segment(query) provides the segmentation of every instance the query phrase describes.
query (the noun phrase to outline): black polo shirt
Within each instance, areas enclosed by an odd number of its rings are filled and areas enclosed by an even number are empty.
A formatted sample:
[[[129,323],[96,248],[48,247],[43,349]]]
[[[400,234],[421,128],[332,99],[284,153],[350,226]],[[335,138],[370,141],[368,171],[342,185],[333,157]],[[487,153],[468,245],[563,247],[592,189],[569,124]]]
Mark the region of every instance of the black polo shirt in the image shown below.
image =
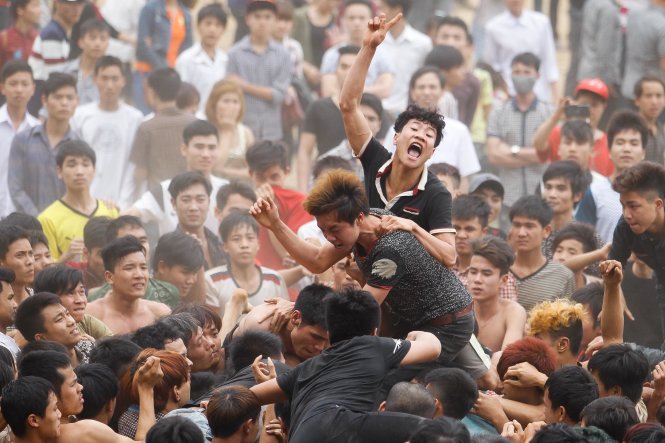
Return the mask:
[[[455,233],[451,220],[452,197],[450,193],[434,174],[425,168],[418,184],[411,190],[400,194],[388,202],[386,195],[386,177],[390,173],[392,165],[391,155],[373,136],[359,155],[364,171],[366,193],[368,197],[370,208],[385,208],[397,216],[413,220],[417,224],[431,234],[448,233]]]

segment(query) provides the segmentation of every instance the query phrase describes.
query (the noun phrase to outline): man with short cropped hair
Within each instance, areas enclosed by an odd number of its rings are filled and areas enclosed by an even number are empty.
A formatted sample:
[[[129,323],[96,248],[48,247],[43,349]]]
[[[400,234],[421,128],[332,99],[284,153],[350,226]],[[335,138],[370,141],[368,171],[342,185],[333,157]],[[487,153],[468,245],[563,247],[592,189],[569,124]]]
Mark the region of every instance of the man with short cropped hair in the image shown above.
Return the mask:
[[[32,295],[32,286],[35,277],[33,249],[29,241],[30,237],[28,232],[17,226],[2,226],[0,229],[0,266],[11,269],[15,277],[11,283],[10,282],[15,299],[17,305]]]
[[[197,280],[199,275],[202,271],[205,263],[203,251],[200,242],[192,236],[179,231],[175,231],[164,235],[160,238],[154,252],[152,263],[153,274],[155,278],[172,284],[178,288],[181,299],[187,299]]]
[[[16,314],[17,306],[12,286],[11,285],[15,279],[15,273],[9,268],[0,267],[0,344],[10,350],[15,359],[18,357],[20,350],[13,338],[6,335],[8,327],[14,324]]]
[[[649,130],[649,137],[645,149],[645,160],[652,161],[661,164],[665,164],[665,129],[662,123],[658,121],[660,116],[665,108],[665,81],[659,76],[644,76],[635,84],[634,91],[635,96],[634,101],[639,113],[647,123]]]
[[[40,377],[28,376],[10,382],[3,390],[0,404],[4,412],[3,418],[11,428],[16,443],[45,443],[57,439],[60,435],[60,425],[61,413],[58,408],[56,395],[50,382]]]
[[[557,370],[550,375],[545,384],[544,404],[545,408],[545,422],[549,424],[558,422],[562,422],[573,426],[578,425],[582,419],[581,415],[586,406],[598,398],[598,388],[595,381],[589,372],[577,365],[568,365]]]

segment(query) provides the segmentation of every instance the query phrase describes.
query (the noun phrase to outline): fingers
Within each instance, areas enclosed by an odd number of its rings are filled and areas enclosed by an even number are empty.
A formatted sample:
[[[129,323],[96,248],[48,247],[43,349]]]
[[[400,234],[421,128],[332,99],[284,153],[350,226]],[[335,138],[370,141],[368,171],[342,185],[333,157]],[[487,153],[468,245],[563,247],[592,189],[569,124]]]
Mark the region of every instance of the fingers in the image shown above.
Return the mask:
[[[401,20],[403,15],[402,13],[398,13],[395,17],[386,23],[385,25],[388,30],[390,29],[397,23]],[[385,21],[385,17],[384,15],[384,19]]]

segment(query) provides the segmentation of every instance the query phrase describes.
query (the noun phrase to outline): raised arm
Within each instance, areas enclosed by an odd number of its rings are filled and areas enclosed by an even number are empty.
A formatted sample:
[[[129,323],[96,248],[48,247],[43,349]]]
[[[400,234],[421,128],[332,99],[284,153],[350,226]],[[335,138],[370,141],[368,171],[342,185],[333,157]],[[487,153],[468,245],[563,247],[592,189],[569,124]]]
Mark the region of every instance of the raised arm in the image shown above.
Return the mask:
[[[600,263],[600,271],[602,275],[604,284],[604,293],[601,317],[601,333],[603,338],[604,346],[608,346],[612,344],[623,343],[624,320],[623,313],[623,308],[621,298],[621,284],[623,276],[623,270],[620,262],[613,260],[608,260]]]
[[[370,128],[359,107],[369,67],[378,46],[385,39],[386,33],[402,18],[400,13],[387,23],[384,14],[379,15],[368,22],[368,29],[364,38],[362,47],[344,82],[340,95],[340,108],[344,123],[346,135],[354,154],[358,155],[372,135]]]
[[[332,244],[327,243],[323,246],[318,246],[300,238],[280,219],[277,207],[271,197],[259,198],[250,210],[250,214],[264,227],[270,230],[283,247],[296,262],[304,266],[311,272],[317,274],[322,273],[347,255],[350,251],[343,248],[335,248]]]

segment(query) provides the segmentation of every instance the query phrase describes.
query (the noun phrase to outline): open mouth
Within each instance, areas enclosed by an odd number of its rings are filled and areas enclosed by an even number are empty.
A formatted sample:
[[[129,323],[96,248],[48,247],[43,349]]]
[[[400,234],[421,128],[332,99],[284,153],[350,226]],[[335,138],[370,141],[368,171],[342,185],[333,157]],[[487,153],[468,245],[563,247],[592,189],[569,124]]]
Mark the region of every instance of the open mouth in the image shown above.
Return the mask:
[[[409,156],[417,159],[421,156],[423,147],[417,142],[415,142],[410,144],[407,150],[407,153]]]

